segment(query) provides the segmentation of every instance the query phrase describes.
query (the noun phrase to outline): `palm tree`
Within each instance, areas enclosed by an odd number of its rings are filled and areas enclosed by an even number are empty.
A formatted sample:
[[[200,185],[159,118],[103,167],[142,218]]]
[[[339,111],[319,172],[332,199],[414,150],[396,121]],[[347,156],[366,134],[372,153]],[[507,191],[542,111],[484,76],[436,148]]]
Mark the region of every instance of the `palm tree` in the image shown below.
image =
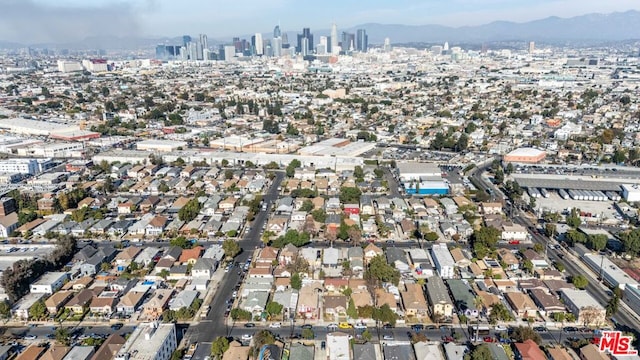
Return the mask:
[[[473,301],[474,305],[478,311],[485,312],[484,301],[484,299],[480,296],[476,296]]]

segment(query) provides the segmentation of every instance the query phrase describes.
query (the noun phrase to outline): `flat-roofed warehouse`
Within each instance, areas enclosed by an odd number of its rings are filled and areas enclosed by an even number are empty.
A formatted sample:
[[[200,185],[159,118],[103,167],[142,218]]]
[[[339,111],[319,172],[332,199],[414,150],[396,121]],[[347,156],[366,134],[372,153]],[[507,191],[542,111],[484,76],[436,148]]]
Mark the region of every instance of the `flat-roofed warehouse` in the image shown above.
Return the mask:
[[[56,133],[65,133],[77,131],[80,131],[79,126],[48,121],[35,120],[20,118],[13,118],[9,119],[4,119],[0,120],[0,128],[15,134],[19,134],[41,136],[49,136]]]
[[[503,156],[503,162],[522,163],[537,163],[541,161],[547,156],[545,151],[533,148],[518,148]]]
[[[146,140],[136,143],[136,148],[139,150],[145,150],[154,151],[169,152],[183,148],[187,148],[188,143],[183,141],[161,140],[157,140]]]
[[[399,174],[400,179],[405,182],[415,180],[442,180],[442,171],[436,163],[410,162],[398,162],[396,166]]]
[[[526,188],[562,189],[569,190],[613,191],[622,192],[621,184],[630,182],[630,179],[622,179],[619,183],[616,179],[598,180],[585,180],[581,178],[559,175],[537,174],[511,174],[514,179],[521,187]]]

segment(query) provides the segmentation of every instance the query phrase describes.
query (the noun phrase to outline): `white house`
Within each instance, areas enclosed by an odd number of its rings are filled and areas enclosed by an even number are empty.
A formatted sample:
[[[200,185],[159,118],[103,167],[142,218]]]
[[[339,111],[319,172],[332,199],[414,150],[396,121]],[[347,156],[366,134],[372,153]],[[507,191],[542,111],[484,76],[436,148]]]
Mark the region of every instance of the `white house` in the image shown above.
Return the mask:
[[[48,272],[43,275],[30,285],[30,292],[33,293],[51,294],[55,292],[61,288],[68,277],[68,273],[64,272]]]
[[[3,238],[9,237],[14,230],[18,227],[19,223],[18,218],[18,213],[14,212],[4,216],[0,216],[0,237]]]
[[[513,224],[511,225],[503,225],[502,228],[501,239],[505,241],[526,241],[528,237],[528,233],[526,228],[521,225],[517,224]]]
[[[341,332],[333,332],[326,335],[327,338],[326,343],[327,360],[350,360],[351,358],[349,335],[345,333]]]

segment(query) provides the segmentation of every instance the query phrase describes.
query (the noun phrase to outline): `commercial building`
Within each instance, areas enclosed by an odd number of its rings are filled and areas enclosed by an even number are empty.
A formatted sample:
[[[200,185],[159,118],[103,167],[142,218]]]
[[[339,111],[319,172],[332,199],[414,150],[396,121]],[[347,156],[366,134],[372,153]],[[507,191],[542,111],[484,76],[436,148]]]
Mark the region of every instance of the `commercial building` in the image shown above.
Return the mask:
[[[65,272],[48,272],[43,275],[33,283],[30,286],[30,293],[38,293],[51,294],[55,292],[60,289],[63,285],[65,280],[68,278],[68,274]]]
[[[585,263],[590,267],[593,272],[599,275],[601,274],[602,278],[609,286],[618,287],[622,290],[624,290],[626,286],[631,286],[638,287],[639,283],[631,277],[619,267],[605,256],[591,253],[586,253],[582,258]]]
[[[334,332],[326,334],[326,351],[328,360],[348,360],[352,359],[350,348],[351,348],[348,334],[340,332]]]
[[[9,119],[4,119],[0,120],[0,129],[4,129],[12,133],[17,134],[40,136],[49,136],[58,132],[77,131],[81,129],[76,125],[71,125],[49,121],[35,120],[20,118],[11,118]]]
[[[152,322],[140,324],[133,332],[114,358],[114,360],[166,360],[170,359],[177,346],[176,332],[175,325],[171,323],[164,323]]]
[[[449,192],[449,185],[445,182],[441,180],[432,180],[430,181],[406,182],[403,184],[406,193],[410,195],[447,195]]]
[[[565,289],[561,289],[561,298],[569,311],[574,315],[577,320],[577,322],[586,326],[597,326],[606,322],[606,309],[585,290]]]
[[[546,156],[546,152],[538,149],[532,148],[518,148],[503,156],[503,162],[520,163],[537,163],[542,161]]]
[[[432,257],[436,270],[442,279],[450,279],[454,277],[455,273],[454,269],[455,267],[455,262],[449,250],[445,244],[434,244],[432,247]]]
[[[24,156],[46,158],[78,158],[84,156],[84,144],[80,142],[53,142],[51,143],[44,143],[34,144],[27,147],[19,148],[14,152],[23,157]]]
[[[636,184],[623,184],[621,185],[623,198],[628,202],[635,202],[640,201],[640,186]]]
[[[146,140],[136,143],[136,147],[138,150],[153,151],[169,152],[177,150],[184,148],[187,148],[187,143],[182,141],[162,140]]]
[[[443,173],[436,163],[408,162],[398,162],[397,165],[398,174],[401,181],[405,182],[425,180],[430,180],[434,178],[441,179]]]
[[[24,174],[35,175],[49,168],[52,164],[50,159],[37,159],[17,158],[15,159],[6,159],[0,161],[0,173],[19,174]]]
[[[626,303],[636,314],[640,314],[640,288],[633,286],[627,286],[624,290],[624,298]]]

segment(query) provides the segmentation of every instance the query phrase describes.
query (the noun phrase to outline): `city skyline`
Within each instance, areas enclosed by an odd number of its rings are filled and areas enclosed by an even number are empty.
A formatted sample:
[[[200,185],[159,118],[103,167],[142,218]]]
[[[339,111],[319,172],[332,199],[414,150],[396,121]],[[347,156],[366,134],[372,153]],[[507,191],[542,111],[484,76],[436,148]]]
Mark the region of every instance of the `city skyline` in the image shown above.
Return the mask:
[[[541,1],[519,0],[457,0],[451,1],[431,0],[417,1],[401,0],[392,4],[379,0],[367,2],[365,7],[352,1],[340,2],[306,3],[300,7],[288,0],[279,0],[267,2],[252,0],[242,0],[231,3],[223,2],[206,2],[198,0],[186,0],[178,3],[160,0],[150,0],[138,2],[109,2],[105,0],[96,0],[89,6],[84,2],[77,0],[52,1],[48,0],[0,0],[0,5],[4,10],[0,16],[0,40],[29,43],[71,41],[93,36],[176,36],[180,34],[207,34],[213,39],[230,38],[234,36],[270,32],[277,23],[283,32],[298,31],[305,27],[324,32],[330,29],[332,23],[336,23],[339,29],[349,29],[365,23],[416,25],[435,24],[455,27],[480,25],[496,21],[526,22],[551,16],[570,17],[593,13],[607,13],[631,10],[640,10],[640,4],[632,0],[621,0],[613,3],[590,0],[545,0]]]

